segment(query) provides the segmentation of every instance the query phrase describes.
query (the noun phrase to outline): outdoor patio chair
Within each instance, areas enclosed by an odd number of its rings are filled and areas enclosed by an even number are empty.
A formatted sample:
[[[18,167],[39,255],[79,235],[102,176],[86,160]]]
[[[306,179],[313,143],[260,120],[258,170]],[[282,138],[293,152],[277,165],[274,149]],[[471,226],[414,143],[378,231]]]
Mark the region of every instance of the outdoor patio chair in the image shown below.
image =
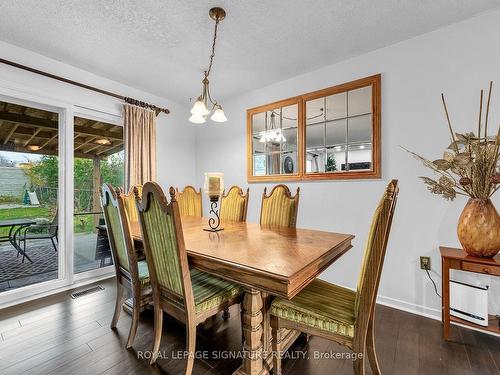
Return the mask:
[[[23,243],[23,250],[26,254],[26,244],[28,240],[38,240],[45,239],[50,240],[55,251],[57,252],[57,248],[56,243],[58,243],[58,212],[57,208],[55,214],[51,223],[43,224],[38,224],[29,226],[22,230],[22,232],[19,237],[19,244]],[[22,263],[25,257],[23,254]],[[18,256],[20,254],[18,251]]]

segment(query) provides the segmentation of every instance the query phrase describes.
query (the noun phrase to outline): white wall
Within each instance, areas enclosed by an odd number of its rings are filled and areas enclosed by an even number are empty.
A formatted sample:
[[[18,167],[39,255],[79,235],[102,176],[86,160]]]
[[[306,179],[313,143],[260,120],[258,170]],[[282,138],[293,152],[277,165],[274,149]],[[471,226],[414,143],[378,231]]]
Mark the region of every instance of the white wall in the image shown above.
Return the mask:
[[[223,124],[211,123],[199,126],[197,132],[196,174],[198,185],[202,184],[203,172],[210,171],[224,172],[227,185],[247,186],[246,175],[246,109],[277,100],[320,89],[377,73],[382,73],[382,125],[383,179],[376,180],[288,183],[291,188],[301,187],[298,227],[352,233],[356,235],[353,249],[321,275],[326,280],[351,287],[356,284],[365,240],[373,210],[389,179],[398,178],[400,182],[400,194],[380,288],[381,301],[415,311],[440,316],[440,299],[435,296],[431,285],[424,272],[418,268],[418,257],[423,254],[432,256],[433,276],[440,285],[440,270],[439,245],[459,246],[455,225],[466,200],[462,198],[449,202],[430,194],[416,176],[431,174],[398,146],[402,145],[432,158],[438,158],[450,142],[440,99],[440,92],[446,93],[449,108],[455,129],[460,132],[476,129],[479,97],[479,90],[487,87],[490,80],[496,81],[489,124],[498,124],[500,120],[500,36],[500,11],[495,11],[404,42],[262,88],[222,102],[229,121]],[[250,184],[249,221],[258,222],[261,194],[265,184]],[[500,284],[497,280],[490,293],[490,308],[498,313],[500,309]],[[500,194],[496,194],[495,203],[500,209]]]
[[[157,117],[158,156],[158,180],[164,187],[191,184],[195,177],[194,173],[195,169],[195,127],[187,121],[186,114],[189,110],[187,105],[182,105],[104,78],[24,49],[0,41],[0,56],[6,59],[97,87],[102,89],[148,102],[170,109],[171,113],[167,115],[161,114]],[[2,64],[0,64],[0,95],[4,87],[13,88],[58,100],[101,111],[108,117],[122,117],[122,102],[114,98],[73,86]]]
[[[95,86],[171,108],[172,114],[158,116],[158,150],[159,182],[164,186],[203,183],[203,171],[219,171],[225,173],[227,184],[246,186],[246,148],[245,121],[246,109],[270,102],[382,72],[383,179],[367,181],[302,182],[298,226],[356,234],[355,247],[322,275],[324,279],[354,288],[357,279],[363,246],[373,210],[389,178],[399,178],[401,191],[380,289],[381,299],[401,307],[439,316],[439,300],[433,293],[431,284],[418,266],[418,255],[431,255],[433,263],[434,275],[439,284],[440,262],[437,249],[440,244],[458,246],[455,232],[456,222],[466,200],[460,199],[451,203],[429,194],[416,176],[430,174],[398,146],[402,145],[436,159],[449,142],[439,96],[441,92],[446,92],[453,122],[457,132],[476,128],[478,89],[486,88],[490,79],[497,82],[490,124],[497,124],[500,120],[500,53],[497,47],[500,43],[500,10],[380,50],[223,101],[229,121],[223,124],[193,125],[187,122],[189,107],[126,86],[20,48],[0,42],[0,56],[15,61]],[[0,64],[0,94],[5,87],[22,89],[120,116],[122,104],[115,99]],[[264,184],[252,184],[248,220],[258,222],[259,204]],[[492,311],[500,312],[500,285],[498,281],[492,288]],[[500,208],[500,193],[494,201]],[[296,188],[297,183],[290,183],[290,188]]]

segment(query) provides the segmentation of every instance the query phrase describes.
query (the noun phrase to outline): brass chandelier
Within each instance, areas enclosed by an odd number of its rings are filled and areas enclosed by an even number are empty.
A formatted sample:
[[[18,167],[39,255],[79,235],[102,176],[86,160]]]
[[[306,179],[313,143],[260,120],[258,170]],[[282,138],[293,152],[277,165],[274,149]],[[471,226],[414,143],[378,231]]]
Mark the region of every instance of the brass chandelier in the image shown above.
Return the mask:
[[[225,18],[226,14],[225,10],[218,7],[216,7],[209,10],[209,17],[215,21],[214,37],[213,38],[212,51],[210,57],[208,69],[204,71],[204,78],[202,82],[203,87],[201,95],[199,96],[191,109],[191,116],[189,119],[190,122],[200,124],[205,123],[207,117],[211,114],[210,120],[217,122],[226,122],[227,119],[221,105],[215,100],[211,98],[208,78],[212,67],[215,54],[215,47],[219,22]]]

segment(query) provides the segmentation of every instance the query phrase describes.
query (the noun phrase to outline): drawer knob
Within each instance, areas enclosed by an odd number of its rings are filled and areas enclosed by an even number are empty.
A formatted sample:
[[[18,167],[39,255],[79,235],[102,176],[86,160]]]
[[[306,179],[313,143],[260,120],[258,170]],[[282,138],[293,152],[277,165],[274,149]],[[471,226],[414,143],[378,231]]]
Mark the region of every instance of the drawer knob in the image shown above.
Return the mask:
[[[487,267],[483,268],[483,272],[489,274],[490,272],[489,268],[485,268]]]

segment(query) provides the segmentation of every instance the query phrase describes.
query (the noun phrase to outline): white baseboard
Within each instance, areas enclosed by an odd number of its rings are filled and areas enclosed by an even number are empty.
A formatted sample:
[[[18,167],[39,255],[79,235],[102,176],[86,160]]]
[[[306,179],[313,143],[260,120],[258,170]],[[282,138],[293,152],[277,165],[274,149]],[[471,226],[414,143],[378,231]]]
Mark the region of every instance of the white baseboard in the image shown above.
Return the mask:
[[[400,310],[419,315],[436,320],[441,321],[441,310],[439,309],[431,308],[420,305],[415,304],[400,300],[389,297],[378,295],[377,298],[377,303],[386,306]],[[336,284],[350,290],[355,291],[356,289],[348,286]]]
[[[379,295],[377,298],[377,302],[378,304],[393,308],[425,317],[439,321],[441,321],[441,310],[439,309],[431,308],[388,297]],[[479,328],[475,328],[470,326],[454,322],[451,322],[451,324],[459,326],[465,328],[477,331],[494,336],[500,337],[500,335],[493,332],[485,331]],[[350,287],[340,285],[343,287],[355,291],[355,289]]]
[[[430,308],[425,306],[419,305],[396,299],[389,297],[379,295],[377,298],[377,303],[400,310],[419,315],[436,320],[441,321],[441,309]]]
[[[90,284],[94,283],[114,277],[115,275],[114,273],[110,274],[101,275],[90,278],[79,280],[72,284],[40,293],[23,297],[16,299],[0,304],[0,310],[16,305],[35,300],[45,297],[63,292],[81,287]]]

